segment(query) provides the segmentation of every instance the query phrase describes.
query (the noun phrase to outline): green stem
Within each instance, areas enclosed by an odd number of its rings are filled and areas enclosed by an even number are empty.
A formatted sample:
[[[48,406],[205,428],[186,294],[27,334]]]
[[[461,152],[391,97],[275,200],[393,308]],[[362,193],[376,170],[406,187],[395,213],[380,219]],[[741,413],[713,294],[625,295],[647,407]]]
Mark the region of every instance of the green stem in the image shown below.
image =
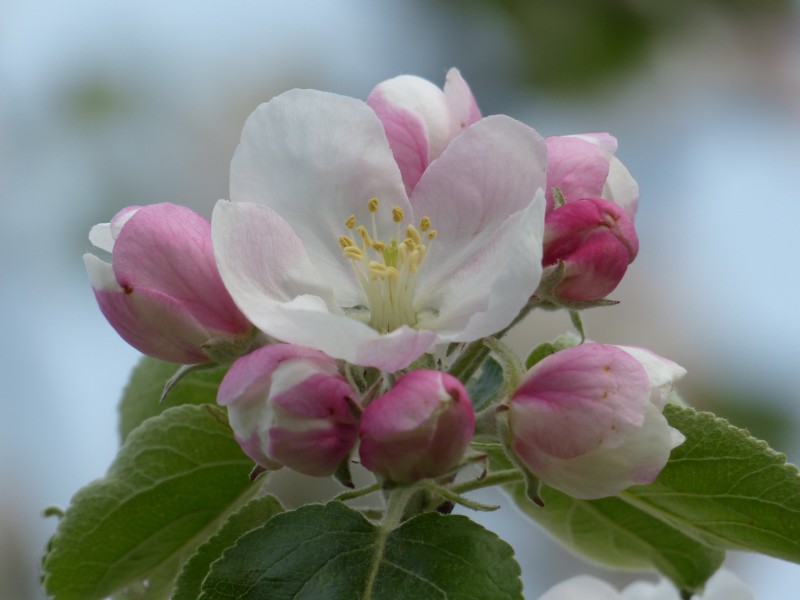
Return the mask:
[[[450,489],[438,485],[431,481],[425,481],[421,484],[425,489],[449,501],[475,511],[488,512],[495,511],[501,507],[498,505],[489,505],[466,498],[461,495],[454,492]]]
[[[508,470],[497,471],[492,473],[481,479],[467,481],[456,485],[451,488],[451,491],[457,494],[462,494],[471,491],[487,487],[509,483],[515,483],[523,481],[523,474],[517,469],[506,469]]]
[[[390,534],[401,522],[406,505],[411,497],[418,490],[414,485],[405,487],[398,487],[389,492],[387,505],[381,522],[378,528],[372,563],[365,588],[365,599],[370,600],[373,596],[373,591],[379,568],[384,552],[387,539]]]
[[[369,486],[355,490],[343,492],[333,498],[333,500],[344,501],[361,497],[379,490],[381,489],[381,484],[377,482]]]
[[[468,344],[454,363],[449,370],[449,374],[459,379],[462,383],[466,383],[475,372],[481,365],[489,354],[490,350],[481,338]],[[493,337],[499,340],[521,321],[535,308],[542,303],[537,299],[531,299],[521,310],[515,318],[507,327],[496,333]]]

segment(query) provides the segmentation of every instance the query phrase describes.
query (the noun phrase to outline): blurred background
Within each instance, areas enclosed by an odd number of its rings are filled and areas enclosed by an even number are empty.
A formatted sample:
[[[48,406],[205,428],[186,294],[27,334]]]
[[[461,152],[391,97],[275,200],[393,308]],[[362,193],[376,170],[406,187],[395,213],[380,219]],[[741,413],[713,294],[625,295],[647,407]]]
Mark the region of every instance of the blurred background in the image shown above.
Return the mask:
[[[690,370],[681,388],[688,399],[745,426],[796,461],[800,458],[800,395],[798,389],[800,321],[794,309],[800,294],[800,191],[800,1],[675,0],[669,3],[643,0],[509,0],[222,2],[0,0],[0,422],[0,600],[38,599],[39,558],[56,522],[41,515],[48,504],[66,506],[77,488],[104,474],[117,449],[116,402],[138,354],[121,341],[97,310],[80,255],[88,249],[87,230],[127,205],[170,201],[188,204],[208,217],[215,200],[227,197],[227,169],[245,118],[260,103],[292,87],[311,87],[364,98],[376,83],[402,73],[418,74],[441,86],[448,67],[457,66],[470,85],[484,114],[509,113],[546,135],[610,130],[620,141],[618,155],[642,186],[637,224],[642,250],[614,297],[620,306],[590,311],[585,318],[590,336],[602,342],[644,345],[679,362]],[[572,559],[532,524],[521,524],[512,508],[479,519],[516,547],[529,599],[559,581],[580,572],[610,575]],[[800,586],[800,566],[762,557],[732,555],[730,564],[762,600],[787,600]],[[512,341],[527,348],[569,328],[567,317],[534,315]]]

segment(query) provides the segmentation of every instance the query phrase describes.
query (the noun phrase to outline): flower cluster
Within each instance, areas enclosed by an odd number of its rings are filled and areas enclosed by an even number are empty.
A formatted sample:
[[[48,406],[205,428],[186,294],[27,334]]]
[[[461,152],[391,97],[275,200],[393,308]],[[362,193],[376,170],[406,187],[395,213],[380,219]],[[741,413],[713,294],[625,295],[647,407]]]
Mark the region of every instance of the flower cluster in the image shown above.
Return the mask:
[[[230,199],[217,202],[210,222],[186,208],[168,203],[128,208],[90,232],[91,242],[112,255],[110,264],[90,253],[84,257],[100,309],[122,338],[147,355],[182,364],[231,364],[217,394],[240,446],[263,469],[289,468],[313,476],[333,475],[355,457],[386,486],[411,485],[422,479],[451,482],[462,465],[481,458],[470,447],[477,432],[503,446],[517,468],[578,499],[611,496],[632,485],[652,482],[683,438],[661,415],[673,385],[685,372],[679,366],[644,349],[588,343],[560,349],[523,372],[497,340],[533,308],[577,310],[605,304],[639,250],[634,222],[639,187],[615,155],[616,139],[605,133],[544,138],[528,126],[507,116],[482,116],[465,80],[452,68],[442,89],[418,77],[401,76],[379,84],[365,101],[317,91],[291,90],[258,107],[247,121],[231,164]],[[492,362],[501,364],[504,374],[477,418],[468,391]]]

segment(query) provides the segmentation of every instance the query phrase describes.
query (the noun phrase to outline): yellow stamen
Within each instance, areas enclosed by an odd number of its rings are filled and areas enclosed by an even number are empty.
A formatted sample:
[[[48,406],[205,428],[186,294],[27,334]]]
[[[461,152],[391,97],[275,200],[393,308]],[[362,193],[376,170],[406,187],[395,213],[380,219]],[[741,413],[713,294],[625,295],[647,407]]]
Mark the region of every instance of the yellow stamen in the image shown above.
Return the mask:
[[[346,258],[353,260],[364,260],[365,256],[361,249],[355,246],[349,246],[343,249],[343,253]]]
[[[380,332],[391,332],[404,325],[415,327],[426,310],[415,306],[415,290],[418,273],[429,249],[423,244],[423,240],[429,243],[438,233],[428,216],[421,217],[418,225],[405,223],[405,213],[402,207],[395,205],[391,207],[391,217],[395,224],[393,234],[379,228],[376,214],[382,205],[377,197],[372,197],[367,203],[371,223],[360,224],[355,215],[350,215],[345,224],[352,234],[339,236],[338,240],[344,257],[352,262],[355,273],[363,288],[365,298],[363,309],[358,318]]]
[[[368,264],[368,271],[372,279],[383,278],[387,276],[390,268],[383,264],[379,262],[375,261],[370,261]]]
[[[421,244],[421,237],[418,230],[413,224],[409,224],[406,228],[406,235],[413,240],[414,244]]]
[[[356,229],[356,231],[362,239],[367,246],[372,246],[372,241],[367,230],[365,226],[359,225]]]

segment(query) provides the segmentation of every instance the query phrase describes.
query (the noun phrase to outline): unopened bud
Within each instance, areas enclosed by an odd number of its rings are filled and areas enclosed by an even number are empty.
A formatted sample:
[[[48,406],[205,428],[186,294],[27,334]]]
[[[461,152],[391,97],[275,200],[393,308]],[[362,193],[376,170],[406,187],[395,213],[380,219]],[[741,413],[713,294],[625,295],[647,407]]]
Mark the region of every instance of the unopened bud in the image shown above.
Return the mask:
[[[362,414],[359,428],[361,461],[366,468],[394,483],[409,483],[427,478],[433,478],[446,474],[458,465],[471,440],[475,427],[475,416],[467,393],[460,381],[448,374],[435,371],[417,370],[402,376],[391,390],[368,405]]]
[[[549,213],[545,219],[543,267],[560,264],[556,279],[548,282],[548,289],[540,290],[542,296],[557,303],[560,298],[569,301],[585,302],[600,300],[615,289],[638,252],[638,240],[632,220],[617,204],[598,198],[586,198],[565,204]]]
[[[543,359],[532,368],[509,402],[508,420],[511,449],[522,463],[545,483],[576,498],[591,499],[615,495],[631,485],[651,483],[667,462],[671,449],[683,442],[683,436],[669,425],[661,412],[667,395],[675,381],[686,373],[681,367],[646,350],[590,343],[560,351]]]
[[[261,348],[237,360],[223,379],[218,392],[217,402],[228,407],[229,420],[237,440],[246,454],[266,469],[276,469],[284,465],[301,473],[314,476],[330,476],[353,448],[357,435],[357,418],[353,411],[356,396],[349,384],[338,372],[336,362],[319,351],[286,344],[273,344]]]

